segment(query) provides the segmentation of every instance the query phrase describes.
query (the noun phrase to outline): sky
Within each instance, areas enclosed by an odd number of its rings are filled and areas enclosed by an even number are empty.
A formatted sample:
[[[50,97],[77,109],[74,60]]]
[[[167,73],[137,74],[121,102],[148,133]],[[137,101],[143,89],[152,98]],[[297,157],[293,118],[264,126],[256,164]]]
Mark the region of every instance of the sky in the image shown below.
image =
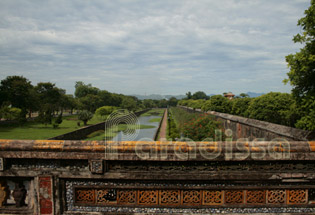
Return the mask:
[[[39,82],[51,82],[73,94],[75,82],[80,81],[111,92],[127,94],[167,94],[176,95],[188,92],[204,91],[208,94],[219,94],[230,91],[236,94],[244,92],[290,92],[292,86],[282,84],[289,70],[285,60],[286,55],[297,52],[302,46],[292,41],[293,36],[302,31],[297,24],[298,19],[304,16],[304,11],[310,6],[310,0],[157,0],[105,0],[83,1],[0,0],[0,80],[4,79],[8,76],[19,75],[26,77],[35,85]]]

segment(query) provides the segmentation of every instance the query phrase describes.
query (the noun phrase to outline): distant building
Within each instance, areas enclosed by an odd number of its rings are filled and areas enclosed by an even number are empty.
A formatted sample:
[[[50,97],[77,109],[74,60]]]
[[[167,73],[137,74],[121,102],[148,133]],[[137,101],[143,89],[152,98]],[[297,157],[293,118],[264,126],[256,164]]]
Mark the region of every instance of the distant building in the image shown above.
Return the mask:
[[[235,95],[233,93],[229,92],[230,93],[225,93],[224,96],[228,98],[230,100],[232,100],[233,99]]]

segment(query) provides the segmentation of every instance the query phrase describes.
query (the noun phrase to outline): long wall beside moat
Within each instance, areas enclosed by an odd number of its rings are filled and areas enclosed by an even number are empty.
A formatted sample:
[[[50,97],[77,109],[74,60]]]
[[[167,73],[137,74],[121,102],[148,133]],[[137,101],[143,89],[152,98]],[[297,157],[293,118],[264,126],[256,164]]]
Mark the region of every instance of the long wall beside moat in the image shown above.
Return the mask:
[[[230,129],[232,130],[232,136],[234,141],[241,138],[247,138],[250,140],[257,138],[262,138],[267,141],[270,141],[276,138],[281,138],[285,139],[289,141],[296,141],[315,140],[315,132],[307,131],[290,127],[285,126],[267,122],[248,118],[246,118],[229,114],[212,111],[204,112],[200,109],[194,109],[189,107],[181,106],[177,106],[184,109],[190,112],[205,113],[211,115],[218,121],[222,122],[223,126],[225,130]]]

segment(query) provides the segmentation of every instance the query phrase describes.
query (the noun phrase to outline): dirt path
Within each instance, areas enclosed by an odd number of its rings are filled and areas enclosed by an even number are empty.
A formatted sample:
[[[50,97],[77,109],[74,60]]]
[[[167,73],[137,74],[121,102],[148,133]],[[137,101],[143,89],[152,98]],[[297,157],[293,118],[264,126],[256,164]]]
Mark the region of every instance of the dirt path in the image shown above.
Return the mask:
[[[166,108],[164,116],[162,120],[162,123],[160,129],[159,139],[160,141],[162,140],[166,140],[167,132],[167,117],[168,115],[167,110]]]

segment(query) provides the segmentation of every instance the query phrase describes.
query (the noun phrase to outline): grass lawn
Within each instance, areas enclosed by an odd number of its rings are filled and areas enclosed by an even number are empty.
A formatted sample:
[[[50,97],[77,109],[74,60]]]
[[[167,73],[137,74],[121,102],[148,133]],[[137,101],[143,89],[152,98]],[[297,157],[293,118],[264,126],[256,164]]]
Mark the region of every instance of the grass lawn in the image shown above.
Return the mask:
[[[152,109],[147,112],[146,112],[140,115],[143,116],[153,116],[151,115],[158,116],[163,116],[163,114],[165,110],[166,109],[162,109],[163,108],[159,109]]]
[[[161,120],[161,118],[153,118],[148,121],[150,122],[160,122]]]
[[[63,121],[58,128],[53,128],[51,124],[46,126],[38,122],[28,122],[21,126],[17,125],[0,125],[0,139],[46,139],[66,133],[83,127],[83,123],[84,122],[80,121],[81,126],[79,127],[77,124],[78,120],[76,115],[69,116],[63,117]],[[88,125],[95,124],[104,121],[98,117],[94,116],[89,122],[88,120]]]
[[[88,135],[86,140],[109,140],[116,136],[118,133],[118,132],[126,130],[127,126],[126,124],[121,124],[115,127],[116,128],[112,128],[111,127],[112,131],[116,131],[112,133],[107,132],[106,134],[104,130],[102,130],[96,131]],[[149,125],[140,125],[140,129],[144,129],[155,128],[155,126]],[[131,128],[132,130],[132,127],[128,127]],[[136,125],[131,125],[134,126]]]

